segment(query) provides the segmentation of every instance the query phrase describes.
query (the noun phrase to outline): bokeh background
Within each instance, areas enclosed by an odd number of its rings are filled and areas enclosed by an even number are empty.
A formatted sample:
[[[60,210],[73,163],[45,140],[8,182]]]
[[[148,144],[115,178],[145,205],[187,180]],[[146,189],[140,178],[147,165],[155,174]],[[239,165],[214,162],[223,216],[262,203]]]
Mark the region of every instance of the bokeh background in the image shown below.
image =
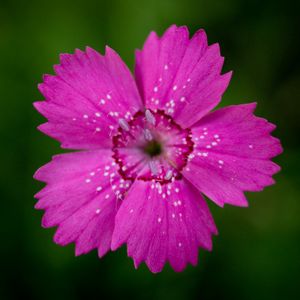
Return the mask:
[[[0,102],[1,162],[1,202],[0,206],[1,234],[0,299],[160,299],[294,299],[299,296],[300,242],[300,175],[299,146],[300,119],[299,28],[299,1],[189,0],[180,1],[170,0],[146,1],[142,0],[78,1],[53,0],[1,1],[0,12],[0,76],[1,98]],[[127,258],[125,249],[109,254],[99,261],[96,251],[84,256],[74,257],[73,245],[62,247],[55,245],[52,240],[54,229],[43,230],[40,225],[42,212],[33,209],[35,201],[33,195],[44,185],[31,179],[34,171],[49,160],[53,154],[62,152],[58,143],[37,131],[36,126],[45,120],[32,107],[32,101],[43,99],[36,88],[43,73],[53,73],[52,65],[58,63],[58,55],[62,52],[73,52],[75,48],[83,48],[88,45],[102,52],[106,43],[115,49],[132,69],[134,62],[134,48],[140,48],[151,29],[161,34],[172,23],[179,25],[188,25],[192,34],[201,27],[206,29],[210,43],[219,42],[226,60],[224,71],[235,70],[232,82],[223,99],[222,105],[258,101],[257,114],[265,117],[279,126],[274,134],[281,139],[285,150],[276,160],[282,167],[282,171],[276,177],[277,184],[259,193],[248,193],[250,207],[246,209],[227,206],[223,209],[210,204],[220,235],[214,238],[214,250],[210,254],[200,250],[199,264],[196,268],[189,266],[183,273],[174,273],[168,265],[162,273],[153,276],[143,264],[138,270],[134,269],[131,259]]]

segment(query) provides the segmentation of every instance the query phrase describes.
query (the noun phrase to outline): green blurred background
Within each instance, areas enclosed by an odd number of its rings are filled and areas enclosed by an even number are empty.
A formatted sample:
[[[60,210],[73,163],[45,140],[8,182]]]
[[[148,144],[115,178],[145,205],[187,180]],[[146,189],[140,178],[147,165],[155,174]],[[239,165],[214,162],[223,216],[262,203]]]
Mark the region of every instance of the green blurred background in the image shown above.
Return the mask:
[[[62,0],[44,1],[31,0],[23,1],[1,1],[0,14],[0,70],[1,104],[0,128],[1,134],[1,264],[0,299],[28,298],[33,299],[109,299],[117,298],[146,299],[293,299],[299,295],[300,243],[300,180],[299,169],[300,125],[299,24],[299,1],[244,1],[240,0],[208,1],[187,0],[183,1],[123,1],[119,0],[103,1],[66,1]],[[224,97],[222,105],[259,101],[257,112],[279,126],[274,134],[282,140],[285,151],[276,161],[284,168],[276,177],[277,184],[259,193],[248,193],[250,207],[246,209],[227,206],[223,209],[210,204],[220,235],[214,238],[214,250],[210,254],[200,250],[199,264],[196,268],[189,266],[183,273],[174,273],[168,265],[161,274],[152,275],[144,265],[135,271],[131,259],[127,258],[125,249],[109,254],[99,261],[96,251],[84,256],[74,257],[74,246],[61,247],[52,243],[53,229],[43,230],[40,225],[42,212],[33,209],[35,201],[32,196],[44,185],[33,180],[32,175],[37,168],[49,161],[52,155],[61,152],[58,143],[37,131],[36,126],[45,120],[32,108],[32,101],[43,99],[36,88],[43,73],[53,73],[52,65],[57,63],[59,52],[70,52],[88,45],[102,52],[106,43],[115,49],[132,69],[134,61],[134,48],[140,48],[151,29],[161,34],[172,23],[180,25],[188,25],[192,34],[201,27],[206,29],[210,43],[219,42],[226,60],[224,70],[235,70],[232,82]]]

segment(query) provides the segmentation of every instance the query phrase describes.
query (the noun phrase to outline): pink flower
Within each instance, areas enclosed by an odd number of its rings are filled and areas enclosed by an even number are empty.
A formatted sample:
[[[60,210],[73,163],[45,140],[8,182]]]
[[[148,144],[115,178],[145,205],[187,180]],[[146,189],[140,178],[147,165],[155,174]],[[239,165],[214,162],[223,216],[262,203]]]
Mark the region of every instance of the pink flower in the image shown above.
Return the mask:
[[[218,232],[203,195],[222,207],[226,203],[238,206],[248,206],[244,191],[259,191],[275,182],[271,176],[281,169],[270,160],[282,151],[279,140],[269,135],[275,126],[253,115],[256,104],[235,105],[212,111],[218,105],[231,77],[231,72],[221,75],[223,60],[217,43],[208,47],[205,32],[200,29],[190,40],[187,28],[171,26],[160,39],[153,31],[149,36],[142,50],[136,51],[135,81],[118,55],[107,46],[104,57],[89,47],[85,52],[78,50],[72,55],[63,53],[60,57],[60,64],[54,67],[56,75],[45,75],[39,88],[46,101],[33,103],[37,110],[47,118],[48,122],[39,126],[39,130],[61,142],[61,147],[80,151],[54,156],[51,162],[42,167],[35,173],[34,178],[48,184],[35,196],[39,199],[35,208],[46,210],[42,222],[43,227],[58,226],[54,239],[57,244],[64,245],[75,242],[77,256],[97,248],[100,258],[111,249],[115,250],[126,243],[129,256],[133,258],[135,267],[144,261],[152,272],[160,272],[167,260],[176,272],[183,270],[188,263],[197,264],[198,248],[212,249],[212,235]]]

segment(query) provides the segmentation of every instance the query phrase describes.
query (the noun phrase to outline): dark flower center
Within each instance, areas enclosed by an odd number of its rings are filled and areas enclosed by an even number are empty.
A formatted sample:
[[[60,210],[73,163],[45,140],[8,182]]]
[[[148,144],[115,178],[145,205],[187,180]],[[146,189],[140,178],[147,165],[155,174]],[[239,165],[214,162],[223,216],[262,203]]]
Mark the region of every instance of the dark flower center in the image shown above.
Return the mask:
[[[148,142],[144,148],[143,151],[151,157],[157,156],[161,154],[163,150],[162,147],[162,146],[158,141],[154,140]]]

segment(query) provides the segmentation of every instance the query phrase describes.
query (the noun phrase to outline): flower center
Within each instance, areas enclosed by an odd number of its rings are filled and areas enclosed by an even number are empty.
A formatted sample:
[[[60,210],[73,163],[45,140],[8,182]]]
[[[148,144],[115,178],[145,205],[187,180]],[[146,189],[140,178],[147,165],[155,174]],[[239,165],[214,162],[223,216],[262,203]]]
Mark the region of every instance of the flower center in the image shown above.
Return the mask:
[[[152,140],[146,144],[144,148],[144,152],[150,156],[150,157],[154,157],[161,154],[163,150],[162,151],[162,146],[158,141],[154,140]]]
[[[135,180],[135,179],[147,181],[153,180],[161,183],[165,183],[182,178],[180,172],[187,163],[188,157],[193,150],[193,145],[190,129],[183,129],[168,115],[161,110],[152,111],[148,110],[144,112],[138,111],[130,120],[119,119],[119,127],[117,132],[113,139],[113,157],[119,166],[119,172],[124,180]]]

